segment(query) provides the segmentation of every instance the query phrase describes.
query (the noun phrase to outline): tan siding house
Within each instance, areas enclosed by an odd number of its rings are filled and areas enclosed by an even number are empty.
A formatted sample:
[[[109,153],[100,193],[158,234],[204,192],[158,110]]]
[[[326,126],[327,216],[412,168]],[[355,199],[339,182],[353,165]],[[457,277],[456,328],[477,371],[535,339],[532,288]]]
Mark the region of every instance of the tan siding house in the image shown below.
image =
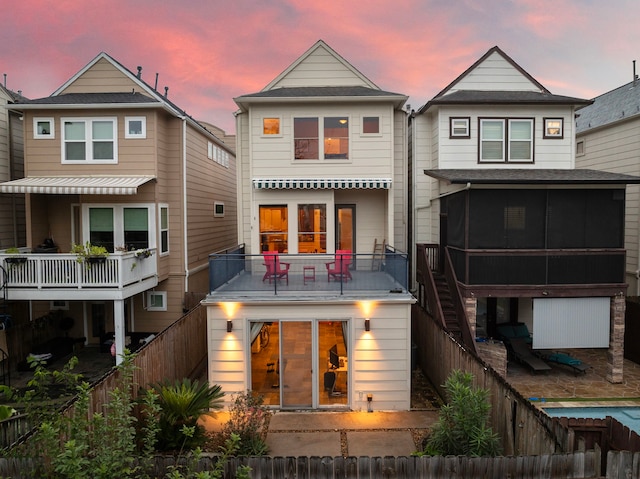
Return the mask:
[[[68,335],[102,347],[114,340],[118,355],[127,346],[135,348],[134,333],[158,333],[183,314],[186,293],[206,294],[208,290],[208,254],[237,244],[235,159],[233,149],[152,87],[108,55],[102,52],[49,97],[22,101],[14,106],[24,118],[25,156],[24,179],[0,183],[2,195],[22,193],[27,195],[27,234],[24,246],[30,253],[21,269],[8,267],[6,252],[0,250],[0,262],[7,270],[8,300],[31,302],[35,314],[50,314],[50,310],[62,307],[65,315],[75,320]],[[104,263],[89,265],[72,253],[72,246],[88,243],[105,247],[109,254]],[[216,204],[224,205],[223,215],[216,214]]]

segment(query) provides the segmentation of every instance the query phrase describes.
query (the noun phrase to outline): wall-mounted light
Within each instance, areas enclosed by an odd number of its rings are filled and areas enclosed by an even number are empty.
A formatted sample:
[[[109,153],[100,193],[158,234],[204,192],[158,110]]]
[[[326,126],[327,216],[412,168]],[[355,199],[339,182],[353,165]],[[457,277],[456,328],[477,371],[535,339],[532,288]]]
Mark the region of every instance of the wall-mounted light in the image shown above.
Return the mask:
[[[231,319],[227,319],[227,332],[232,332],[233,326],[232,320]]]
[[[365,331],[370,331],[370,320],[369,318],[365,318],[364,327],[365,327]]]

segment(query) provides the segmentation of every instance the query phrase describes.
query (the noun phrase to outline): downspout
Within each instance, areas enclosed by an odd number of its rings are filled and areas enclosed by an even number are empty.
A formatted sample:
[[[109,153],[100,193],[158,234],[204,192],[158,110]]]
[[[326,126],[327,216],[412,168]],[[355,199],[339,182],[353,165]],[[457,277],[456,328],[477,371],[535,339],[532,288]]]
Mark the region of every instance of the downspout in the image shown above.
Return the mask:
[[[464,188],[457,190],[440,194],[434,199],[439,199],[453,194],[468,190],[472,187],[471,182],[467,182],[466,186]]]
[[[184,293],[188,292],[189,277],[188,246],[187,223],[187,143],[186,137],[187,131],[187,126],[186,117],[182,115],[183,126],[182,130],[183,138],[182,152],[183,196],[183,247],[185,279],[184,282]]]

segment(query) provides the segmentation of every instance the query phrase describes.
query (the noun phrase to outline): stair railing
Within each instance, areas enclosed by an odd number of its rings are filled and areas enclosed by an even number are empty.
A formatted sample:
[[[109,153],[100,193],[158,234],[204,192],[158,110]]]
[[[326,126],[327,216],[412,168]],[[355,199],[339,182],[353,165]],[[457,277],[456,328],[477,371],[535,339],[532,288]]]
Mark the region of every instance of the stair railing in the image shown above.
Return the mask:
[[[462,297],[458,284],[457,278],[454,270],[448,248],[444,247],[444,275],[449,287],[454,304],[457,319],[464,345],[469,348],[471,352],[477,356],[477,352],[475,338],[471,331],[471,329]]]
[[[422,308],[428,312],[442,328],[446,330],[445,319],[432,271],[432,267],[437,267],[438,261],[433,261],[434,257],[432,253],[434,248],[438,251],[438,245],[426,244],[417,244],[417,269],[416,274],[419,291],[418,300]]]

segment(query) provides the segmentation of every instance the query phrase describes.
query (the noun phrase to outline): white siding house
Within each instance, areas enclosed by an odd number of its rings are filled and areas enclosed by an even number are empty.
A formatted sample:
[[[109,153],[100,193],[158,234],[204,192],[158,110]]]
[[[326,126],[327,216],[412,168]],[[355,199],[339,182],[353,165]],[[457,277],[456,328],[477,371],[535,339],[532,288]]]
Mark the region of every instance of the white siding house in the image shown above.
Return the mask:
[[[458,290],[466,317],[457,317],[456,323],[471,348],[477,337],[499,338],[502,323],[524,323],[533,337],[533,349],[609,346],[609,381],[622,382],[624,314],[624,204],[626,184],[637,184],[640,178],[623,174],[575,168],[575,110],[591,101],[552,94],[499,48],[494,47],[414,114],[410,120],[414,194],[409,198],[414,214],[414,241],[433,253],[427,261],[429,271],[418,271],[419,291],[428,286],[427,276],[454,273],[456,281],[449,281],[449,287]],[[428,300],[443,293],[434,290],[426,295]],[[598,308],[588,306],[593,299],[598,299]]]
[[[410,306],[414,300],[408,290],[407,249],[407,190],[406,115],[402,110],[406,96],[381,90],[326,44],[320,40],[261,91],[237,97],[238,234],[241,245],[236,251],[211,259],[212,276],[223,278],[214,284],[205,302],[208,308],[209,382],[221,385],[227,396],[250,389],[263,395],[268,405],[281,408],[327,408],[405,410],[410,407],[411,348],[410,333]],[[268,259],[277,255],[283,272],[270,274]],[[338,275],[330,273],[344,259],[347,270]]]

